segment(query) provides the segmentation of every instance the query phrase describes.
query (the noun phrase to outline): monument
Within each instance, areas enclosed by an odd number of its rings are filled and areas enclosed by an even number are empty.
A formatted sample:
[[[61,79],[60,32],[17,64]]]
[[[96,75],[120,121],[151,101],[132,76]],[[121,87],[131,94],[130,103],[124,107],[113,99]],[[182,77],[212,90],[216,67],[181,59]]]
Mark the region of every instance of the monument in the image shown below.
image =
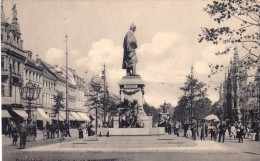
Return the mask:
[[[131,102],[137,102],[136,107],[137,105],[137,123],[142,126],[140,127],[147,128],[152,128],[152,116],[147,116],[143,109],[144,99],[144,89],[145,85],[139,74],[137,74],[136,69],[136,65],[138,62],[136,54],[137,42],[134,33],[136,31],[136,27],[133,23],[130,27],[130,30],[126,33],[123,44],[124,52],[123,60],[122,65],[122,69],[126,69],[126,76],[123,76],[123,77],[119,82],[121,101],[127,100]]]
[[[121,103],[127,102],[131,105],[130,108],[118,107],[118,111],[123,108],[128,112],[122,113],[118,112],[118,115],[113,117],[113,128],[109,129],[102,129],[101,132],[102,135],[106,134],[109,131],[110,136],[139,135],[160,135],[164,134],[164,128],[157,128],[159,127],[152,128],[152,116],[148,116],[145,112],[143,107],[144,103],[144,94],[145,94],[144,90],[145,84],[140,75],[137,74],[136,65],[138,61],[136,53],[137,43],[134,33],[136,30],[136,25],[132,24],[129,31],[125,35],[123,44],[124,52],[123,60],[122,65],[122,69],[126,69],[126,76],[123,76],[121,80],[118,83],[120,90]]]
[[[159,116],[159,120],[161,120],[165,121],[169,120],[170,116],[169,118],[170,115],[168,111],[168,107],[169,108],[166,102],[165,101],[162,107],[162,112],[160,112]]]

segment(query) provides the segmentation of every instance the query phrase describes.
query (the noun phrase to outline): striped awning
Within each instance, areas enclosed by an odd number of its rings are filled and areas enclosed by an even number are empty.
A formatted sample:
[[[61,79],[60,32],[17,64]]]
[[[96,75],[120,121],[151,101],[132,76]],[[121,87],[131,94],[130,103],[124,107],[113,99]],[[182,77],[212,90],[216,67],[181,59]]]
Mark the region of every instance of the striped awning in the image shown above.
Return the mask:
[[[71,115],[78,121],[85,121],[82,117],[75,112],[70,112]]]
[[[59,111],[59,120],[62,121],[66,120],[66,113],[63,111]]]
[[[13,110],[14,112],[23,118],[26,119],[28,118],[28,113],[27,115],[26,111],[22,110]]]
[[[1,110],[2,114],[2,118],[11,118],[11,116],[7,110]]]
[[[78,119],[77,116],[73,113],[75,112],[69,112],[69,120],[72,121],[78,121],[79,117]],[[74,115],[75,115],[75,116],[74,117]]]
[[[48,116],[43,109],[39,108],[37,108],[37,114],[38,112],[37,116],[37,120],[39,120],[51,122],[51,118],[48,117]]]
[[[90,119],[87,115],[87,114],[81,112],[77,112],[77,114],[78,114],[86,121],[90,121]]]

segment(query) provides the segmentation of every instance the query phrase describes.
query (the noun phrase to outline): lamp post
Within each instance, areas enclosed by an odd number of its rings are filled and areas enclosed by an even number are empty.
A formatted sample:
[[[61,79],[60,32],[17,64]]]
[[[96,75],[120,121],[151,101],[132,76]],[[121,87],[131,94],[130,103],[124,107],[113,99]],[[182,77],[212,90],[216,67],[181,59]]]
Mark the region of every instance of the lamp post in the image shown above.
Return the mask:
[[[25,86],[21,86],[20,89],[20,94],[22,99],[28,102],[28,125],[31,121],[31,107],[32,101],[37,100],[39,97],[41,90],[41,88],[36,84],[31,82],[31,80],[29,80],[29,81]]]

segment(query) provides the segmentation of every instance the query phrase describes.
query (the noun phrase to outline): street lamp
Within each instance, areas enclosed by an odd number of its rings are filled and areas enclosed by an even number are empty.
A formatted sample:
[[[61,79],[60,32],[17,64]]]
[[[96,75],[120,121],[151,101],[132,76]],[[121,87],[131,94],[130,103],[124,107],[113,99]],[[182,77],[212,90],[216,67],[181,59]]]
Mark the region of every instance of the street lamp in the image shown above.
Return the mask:
[[[39,97],[41,91],[41,87],[40,89],[39,85],[32,83],[30,79],[29,82],[24,86],[22,86],[18,89],[20,89],[20,94],[22,99],[27,101],[28,103],[28,123],[30,123],[31,119],[31,107],[32,101],[37,100]]]

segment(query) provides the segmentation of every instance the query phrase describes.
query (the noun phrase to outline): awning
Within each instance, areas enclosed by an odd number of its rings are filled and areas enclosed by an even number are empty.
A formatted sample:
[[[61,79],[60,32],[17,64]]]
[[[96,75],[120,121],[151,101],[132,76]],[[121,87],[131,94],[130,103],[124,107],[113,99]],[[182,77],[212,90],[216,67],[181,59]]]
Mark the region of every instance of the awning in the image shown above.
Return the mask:
[[[69,112],[69,120],[72,121],[77,121],[81,119],[82,118],[78,118],[80,117],[76,114],[77,115],[73,114],[76,112]]]
[[[70,112],[71,115],[78,121],[85,121],[82,117],[75,112]]]
[[[78,114],[86,121],[90,121],[90,119],[87,115],[87,114],[81,112],[77,112],[77,114]]]
[[[47,115],[43,109],[39,108],[37,108],[37,112],[38,112],[37,116],[37,120],[39,120],[51,122],[51,120]]]
[[[28,115],[25,111],[21,110],[13,110],[14,112],[23,118],[26,119],[28,118]]]
[[[59,120],[62,121],[66,120],[66,113],[62,111],[59,111]]]
[[[11,118],[11,116],[7,110],[2,110],[2,118]]]

